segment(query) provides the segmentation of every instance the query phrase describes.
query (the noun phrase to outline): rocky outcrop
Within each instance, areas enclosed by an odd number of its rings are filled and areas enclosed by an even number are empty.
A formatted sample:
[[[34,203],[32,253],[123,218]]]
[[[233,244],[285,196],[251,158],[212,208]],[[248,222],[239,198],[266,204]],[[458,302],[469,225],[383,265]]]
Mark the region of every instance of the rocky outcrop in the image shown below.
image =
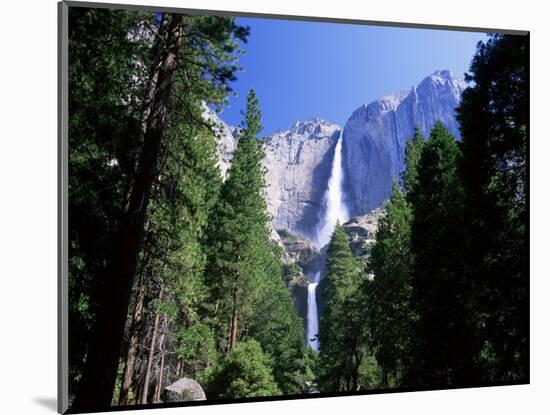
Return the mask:
[[[375,242],[376,232],[378,228],[379,221],[385,216],[385,208],[383,206],[372,211],[365,215],[352,217],[347,223],[343,224],[344,231],[348,234],[350,241],[350,247],[354,255],[361,257],[366,261],[367,261],[370,254],[370,249]]]
[[[300,269],[296,268],[289,268],[288,270],[292,273],[291,278],[288,282],[288,288],[291,294],[291,296],[294,307],[297,312],[298,316],[302,318],[304,322],[307,321],[308,295],[308,286],[309,282],[307,278]]]
[[[162,402],[171,402],[194,401],[199,401],[206,400],[206,396],[201,385],[194,380],[189,378],[182,378],[164,389],[161,395]]]
[[[223,122],[216,113],[212,109],[205,105],[203,105],[203,118],[207,121],[212,124],[212,129],[216,138],[216,151],[218,159],[218,166],[224,179],[230,166],[237,143],[236,139],[237,135],[233,133],[237,133],[238,129],[232,128]]]
[[[323,204],[323,196],[328,182],[335,145],[340,133],[340,127],[320,119],[314,119],[302,122],[297,122],[288,130],[276,133],[266,140],[264,164],[266,171],[266,198],[269,212],[273,218],[273,226],[277,229],[288,229],[309,238],[313,239]]]
[[[319,269],[319,250],[311,241],[297,234],[295,234],[286,229],[278,229],[277,232],[280,236],[284,248],[285,260],[288,263],[296,263],[303,271],[306,275]]]
[[[320,253],[316,246],[310,241],[305,238],[286,229],[280,229],[276,231],[280,236],[284,251],[285,271],[285,276],[287,284],[292,296],[293,303],[300,317],[307,321],[307,298],[308,294],[307,289],[309,281],[313,279],[313,275],[321,266],[321,260]]]
[[[459,130],[455,115],[455,110],[459,103],[465,83],[446,70],[436,72],[422,81],[419,85],[408,90],[385,97],[356,109],[346,123],[343,134],[343,156],[345,201],[351,216],[364,214],[379,206],[391,194],[392,180],[398,177],[404,166],[404,152],[406,140],[412,137],[415,125],[419,127],[426,137],[437,120],[441,121],[455,137],[459,138]]]

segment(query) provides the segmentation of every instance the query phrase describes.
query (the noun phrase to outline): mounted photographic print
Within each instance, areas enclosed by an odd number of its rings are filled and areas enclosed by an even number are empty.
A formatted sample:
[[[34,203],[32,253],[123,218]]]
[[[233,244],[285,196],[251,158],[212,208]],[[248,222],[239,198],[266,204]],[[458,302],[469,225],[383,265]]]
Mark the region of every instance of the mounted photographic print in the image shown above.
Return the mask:
[[[59,3],[60,81],[59,412],[72,413],[502,385],[529,383],[529,163],[529,33],[525,32],[270,15],[69,2]]]

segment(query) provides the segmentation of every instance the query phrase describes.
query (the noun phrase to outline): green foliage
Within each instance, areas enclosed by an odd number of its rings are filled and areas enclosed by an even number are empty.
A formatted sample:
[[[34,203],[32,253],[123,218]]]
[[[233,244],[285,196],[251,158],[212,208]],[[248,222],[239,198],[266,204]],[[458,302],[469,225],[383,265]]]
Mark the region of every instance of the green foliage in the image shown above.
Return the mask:
[[[177,355],[184,363],[185,374],[192,376],[215,360],[214,340],[207,319],[208,291],[204,281],[204,270],[206,262],[206,254],[204,244],[204,235],[208,217],[216,201],[221,183],[220,173],[216,166],[215,143],[212,132],[206,128],[189,128],[183,123],[174,120],[174,125],[169,128],[171,152],[167,152],[162,175],[157,189],[158,195],[154,200],[151,210],[151,228],[148,240],[148,249],[147,268],[154,270],[155,277],[162,287],[164,293],[160,312],[167,317],[172,324],[175,336],[174,345]]]
[[[230,339],[226,332],[231,320],[236,314],[241,327],[245,326],[255,311],[253,307],[254,301],[259,295],[269,262],[269,253],[271,245],[269,241],[268,219],[265,201],[263,197],[264,181],[261,163],[263,152],[257,136],[261,129],[258,102],[252,90],[248,97],[246,115],[227,179],[222,186],[220,196],[209,222],[208,244],[210,249],[208,259],[207,280],[211,291],[212,303],[216,305],[216,318],[220,350],[227,350],[230,345],[224,342]]]
[[[303,273],[303,272],[299,265],[293,262],[286,264],[284,264],[283,269],[284,280],[286,284],[288,284],[295,279],[304,274]]]
[[[143,136],[142,125],[148,115],[153,77],[162,51],[162,33],[153,14],[99,9],[69,8],[69,210],[70,266],[69,275],[70,299],[70,390],[73,395],[81,374],[98,306],[105,294],[105,276],[113,255],[119,224],[132,185]],[[139,258],[139,283],[148,286],[148,314],[159,312],[169,318],[172,329],[183,344],[193,343],[182,331],[201,331],[208,322],[205,309],[207,291],[203,279],[205,260],[205,225],[219,192],[221,180],[216,164],[214,137],[208,124],[202,119],[203,103],[222,105],[231,91],[229,83],[234,80],[239,43],[245,41],[249,30],[236,24],[235,19],[222,17],[185,16],[186,31],[172,87],[172,99],[158,162],[158,179],[153,183],[152,198],[146,220],[146,236]],[[189,368],[203,368],[216,357],[206,352],[186,362]],[[162,302],[152,300],[158,296],[160,284],[164,291]]]
[[[204,382],[208,398],[236,398],[305,393],[316,383],[322,392],[401,386],[463,386],[528,379],[528,302],[527,197],[528,43],[525,37],[496,35],[479,45],[466,80],[471,82],[457,111],[463,140],[460,144],[437,122],[426,142],[418,127],[406,146],[402,193],[395,184],[366,267],[352,254],[344,228],[336,226],[328,251],[323,293],[325,305],[320,327],[320,354],[306,348],[303,321],[296,315],[287,284],[303,273],[297,265],[282,264],[282,250],[270,240],[269,218],[265,203],[261,115],[256,95],[252,89],[231,167],[224,184],[217,167],[216,141],[210,124],[203,119],[204,104],[219,109],[225,104],[238,70],[237,58],[249,32],[232,18],[209,16],[184,16],[185,33],[172,86],[173,91],[146,219],[145,240],[139,254],[136,288],[146,287],[145,323],[158,313],[166,320],[166,368],[180,363],[181,373]],[[70,391],[72,399],[83,368],[98,307],[102,299],[121,219],[134,180],[156,65],[162,50],[155,39],[158,23],[152,14],[99,9],[69,8],[69,259]],[[139,345],[146,344],[152,330],[142,326]],[[235,347],[230,344],[232,323],[237,327]],[[125,366],[118,366],[119,380]]]
[[[473,85],[464,91],[462,103],[457,110],[461,128],[464,157],[459,170],[469,202],[462,214],[468,236],[468,254],[465,258],[467,271],[471,278],[477,281],[480,298],[479,317],[485,341],[481,357],[484,367],[484,380],[491,382],[526,380],[528,375],[528,331],[529,327],[528,258],[527,162],[528,88],[529,77],[528,68],[528,38],[524,36],[493,35],[487,42],[479,44],[467,78]]]
[[[419,163],[417,182],[410,194],[414,215],[412,226],[412,251],[415,261],[412,282],[413,289],[412,302],[414,312],[418,314],[412,346],[413,360],[408,383],[433,386],[452,385],[464,385],[475,381],[479,373],[478,355],[480,348],[476,315],[477,302],[475,282],[464,273],[465,235],[457,216],[463,209],[465,203],[462,186],[457,174],[457,170],[461,155],[460,150],[453,136],[448,133],[441,123],[436,123],[423,149]]]
[[[362,390],[375,389],[382,387],[395,387],[394,379],[390,379],[390,382],[384,380],[384,375],[373,352],[364,346],[365,350],[364,355],[358,370],[358,389]]]
[[[69,17],[69,133],[69,255],[69,323],[71,331],[69,352],[70,392],[72,397],[81,374],[97,310],[98,300],[102,293],[108,256],[111,251],[119,222],[120,212],[133,168],[141,136],[139,99],[143,94],[144,85],[140,82],[143,72],[138,62],[146,62],[149,57],[145,42],[128,38],[128,32],[147,17],[141,14],[97,9],[70,8]]]
[[[271,262],[271,269],[266,271],[262,282],[263,286],[257,300],[253,306],[255,312],[250,322],[245,338],[253,338],[261,344],[264,351],[273,358],[273,373],[278,386],[284,394],[294,394],[303,393],[306,389],[306,381],[311,380],[307,373],[311,369],[306,354],[306,346],[304,338],[304,323],[297,315],[293,305],[289,291],[282,278],[282,268],[280,263],[274,255],[270,254]]]
[[[305,343],[303,337],[303,323],[297,316],[284,280],[281,261],[282,251],[270,239],[269,219],[263,194],[265,185],[262,164],[263,155],[262,144],[258,137],[261,130],[260,120],[261,116],[255,95],[252,90],[248,96],[247,110],[228,177],[222,187],[218,202],[209,222],[208,244],[210,248],[208,266],[206,274],[212,300],[215,305],[213,318],[219,352],[224,352],[229,349],[231,319],[236,318],[238,322],[237,338],[246,341],[254,339],[260,343],[264,351],[272,357],[274,378],[283,393],[301,393],[305,388],[305,373],[307,369]]]
[[[175,351],[177,358],[181,360],[183,364],[183,370],[186,375],[194,378],[210,365],[215,362],[218,357],[217,351],[215,345],[215,339],[209,325],[198,321],[181,327],[175,332]]]
[[[367,281],[365,288],[368,301],[367,309],[369,326],[372,338],[372,343],[376,351],[376,357],[384,372],[384,386],[389,386],[389,378],[393,378],[395,383],[399,381],[407,366],[407,357],[410,352],[411,327],[414,317],[410,304],[412,290],[411,281],[413,258],[411,251],[411,235],[412,211],[403,194],[399,191],[397,182],[394,182],[391,198],[386,207],[385,217],[380,221],[376,235],[376,242],[372,249],[369,263],[369,267],[374,277],[372,281]],[[408,164],[406,172],[411,172]],[[416,159],[411,162],[416,164]]]
[[[263,352],[259,343],[255,339],[241,342],[216,366],[207,371],[201,381],[205,387],[206,394],[209,399],[232,398],[259,397],[272,396],[281,394],[271,371],[271,359]]]
[[[341,225],[337,223],[327,253],[327,273],[325,278],[326,284],[322,293],[326,305],[321,320],[319,337],[320,343],[318,384],[321,391],[350,391],[357,390],[359,383],[359,370],[366,353],[365,346],[368,332],[365,323],[364,306],[365,302],[361,287],[365,280],[366,275],[359,262],[353,255],[349,246],[348,238]]]
[[[403,186],[405,193],[410,193],[417,183],[418,168],[418,164],[420,160],[422,150],[425,143],[425,139],[418,127],[415,127],[414,134],[412,139],[407,140],[405,150],[405,169],[402,175]]]

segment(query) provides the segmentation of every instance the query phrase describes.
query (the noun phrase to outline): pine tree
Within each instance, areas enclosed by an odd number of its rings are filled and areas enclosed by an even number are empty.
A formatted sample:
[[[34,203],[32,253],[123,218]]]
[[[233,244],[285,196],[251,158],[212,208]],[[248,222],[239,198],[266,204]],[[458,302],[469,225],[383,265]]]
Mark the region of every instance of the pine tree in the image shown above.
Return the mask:
[[[127,35],[141,23],[146,24],[152,19],[142,13],[73,7],[69,9],[69,149],[69,299],[69,394],[71,403],[77,391],[78,381],[82,376],[100,300],[107,283],[107,259],[112,251],[117,230],[120,224],[120,208],[127,193],[140,143],[141,131],[141,99],[145,90],[145,69],[149,64],[147,42]]]
[[[462,213],[468,236],[469,250],[465,260],[468,273],[479,282],[481,296],[479,318],[483,325],[485,342],[482,356],[485,367],[485,380],[491,382],[526,381],[529,372],[528,349],[529,309],[528,278],[528,220],[527,201],[528,181],[527,158],[528,126],[529,44],[528,36],[493,35],[486,43],[480,43],[466,78],[472,85],[463,92],[463,100],[457,111],[461,129],[464,156],[459,171],[465,187],[466,197],[469,202]]]
[[[158,155],[165,126],[165,121],[172,90],[172,83],[183,27],[183,20],[181,15],[165,15],[164,19],[168,21],[165,40],[160,34],[158,42],[162,43],[163,51],[154,74],[150,75],[151,79],[156,78],[155,86],[144,129],[144,137],[137,168],[133,178],[128,204],[125,206],[111,255],[108,274],[108,284],[105,288],[101,299],[96,318],[94,332],[86,359],[86,363],[74,405],[79,408],[109,406],[111,403],[126,321],[135,271],[143,237],[145,221],[153,182],[157,174]],[[105,342],[106,338],[112,340]]]
[[[253,300],[257,298],[265,268],[266,250],[270,250],[268,220],[263,192],[265,188],[262,165],[263,151],[258,136],[261,129],[260,120],[261,116],[258,106],[258,101],[252,89],[247,97],[247,109],[241,132],[238,138],[238,143],[227,178],[222,187],[219,200],[210,219],[209,228],[209,262],[207,272],[209,285],[211,289],[222,349],[229,350],[234,348],[240,335],[239,321],[244,322],[254,311],[251,307]]]
[[[272,396],[282,394],[274,380],[271,370],[271,363],[270,358],[263,352],[259,343],[254,340],[249,340],[238,343],[228,354],[219,365],[207,372],[201,380],[205,386],[208,399],[231,398],[262,397]]]
[[[92,274],[90,285],[99,289],[91,293],[86,303],[97,305],[93,314],[94,334],[86,346],[88,352],[77,395],[73,406],[80,409],[109,406],[111,400],[134,278],[144,254],[142,242],[147,222],[155,226],[148,208],[154,193],[159,191],[158,177],[162,175],[163,155],[173,149],[167,133],[167,123],[173,113],[186,114],[182,121],[189,127],[205,126],[201,111],[196,111],[198,101],[221,106],[230,91],[229,82],[235,79],[234,72],[238,69],[234,63],[239,48],[236,41],[245,40],[248,30],[235,24],[235,19],[216,17],[195,17],[164,14],[159,25],[153,46],[144,34],[143,21],[154,17],[136,19],[114,34],[108,24],[103,30],[108,44],[122,44],[131,51],[122,55],[125,85],[116,85],[118,96],[108,96],[110,103],[119,103],[127,113],[137,114],[129,125],[134,127],[132,134],[114,135],[121,140],[122,157],[103,157],[104,166],[93,171],[95,175],[107,169],[116,170],[117,166],[128,167],[122,185],[115,187],[118,198],[112,200],[113,211],[108,216],[117,219],[108,235],[111,239],[97,260],[104,268]],[[73,123],[79,127],[77,140],[89,138],[93,148],[104,149],[102,139],[112,131],[104,128],[97,136],[90,135],[80,119],[95,113],[95,100],[83,101],[87,108],[72,118]],[[87,27],[96,12],[84,9],[83,14],[71,30],[74,57],[80,50],[82,59],[87,59],[90,47],[78,43],[82,37],[79,31]],[[99,125],[113,118],[118,125],[127,125],[117,116],[121,111],[106,112],[103,118],[92,119],[91,125]],[[112,63],[108,47],[98,49],[104,56],[97,67],[112,70]],[[84,83],[83,97],[88,96],[94,85]],[[70,87],[70,98],[78,103],[77,89]],[[74,64],[75,78],[87,71]],[[86,190],[91,194],[105,192],[100,186]],[[119,12],[105,11],[106,22]],[[177,82],[181,83],[180,93],[173,95],[174,87]],[[70,161],[70,169],[78,166],[78,157]],[[131,104],[140,110],[132,113],[128,110]],[[80,234],[74,236],[74,246],[78,246]],[[94,32],[90,39],[101,38],[102,34]],[[77,263],[73,269],[82,268],[87,264]],[[100,284],[102,275],[112,276],[104,279],[105,285]],[[134,93],[136,83],[143,87]],[[125,147],[126,143],[135,143],[134,147]],[[81,250],[86,253],[87,246]]]
[[[456,214],[462,210],[465,202],[457,170],[461,155],[460,150],[453,136],[438,121],[433,128],[422,152],[418,167],[417,181],[410,194],[414,215],[412,226],[412,253],[415,259],[412,283],[413,288],[412,303],[414,312],[418,314],[412,345],[413,360],[407,382],[416,385],[433,387],[450,385],[463,386],[475,384],[480,374],[478,355],[480,351],[478,324],[476,317],[477,302],[475,282],[464,271],[464,230]]]
[[[405,169],[402,174],[403,189],[406,194],[410,193],[416,184],[418,171],[418,165],[423,147],[425,143],[425,139],[419,127],[415,127],[412,139],[407,140],[405,148]]]
[[[222,187],[218,202],[210,218],[208,244],[210,249],[206,274],[214,308],[212,320],[216,329],[218,351],[227,353],[236,348],[240,342],[258,341],[264,352],[270,356],[274,378],[279,390],[285,393],[302,393],[305,389],[307,364],[305,343],[303,337],[303,323],[296,315],[289,292],[285,285],[281,250],[270,238],[269,218],[266,212],[267,207],[264,196],[263,144],[258,135],[261,130],[260,120],[261,116],[254,90],[248,94],[246,113],[237,146],[227,178]]]
[[[397,182],[394,181],[391,197],[385,209],[385,215],[379,224],[376,236],[376,242],[373,246],[369,260],[369,268],[373,275],[373,281],[368,281],[365,288],[368,301],[367,306],[368,323],[374,348],[376,352],[376,358],[383,371],[383,379],[385,387],[398,385],[407,367],[410,350],[411,332],[414,316],[410,303],[412,291],[411,282],[411,277],[413,266],[413,259],[411,251],[411,236],[412,210],[405,198],[404,194],[399,191]],[[411,171],[408,167],[417,162],[408,157],[407,173]],[[414,182],[407,180],[408,185]]]
[[[319,338],[320,342],[319,363],[319,387],[321,391],[352,391],[357,390],[359,386],[360,368],[366,353],[365,346],[367,338],[364,322],[364,299],[362,295],[361,287],[366,277],[358,261],[352,254],[347,236],[341,225],[337,223],[327,253],[327,265],[326,284],[322,293],[326,305],[321,320]]]
[[[263,350],[272,357],[274,378],[279,388],[283,394],[294,394],[305,393],[307,389],[307,382],[312,380],[311,366],[307,357],[307,351],[304,336],[304,321],[298,317],[289,291],[284,281],[284,273],[281,259],[282,253],[280,248],[273,242],[271,251],[267,251],[267,267],[262,278],[263,282],[261,291],[256,302],[252,306],[254,312],[247,327],[245,338],[253,338],[261,344]]]

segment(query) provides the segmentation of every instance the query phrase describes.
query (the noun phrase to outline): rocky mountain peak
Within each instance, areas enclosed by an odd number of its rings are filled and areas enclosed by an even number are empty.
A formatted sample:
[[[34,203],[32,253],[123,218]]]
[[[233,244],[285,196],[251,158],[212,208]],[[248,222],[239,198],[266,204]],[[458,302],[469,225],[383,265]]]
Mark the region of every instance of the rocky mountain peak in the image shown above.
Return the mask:
[[[386,96],[357,108],[347,121],[343,130],[342,161],[344,172],[344,201],[351,216],[363,215],[378,207],[389,197],[393,179],[398,178],[404,167],[404,152],[406,140],[412,137],[415,125],[427,136],[436,121],[441,121],[458,140],[460,136],[455,112],[466,84],[449,70],[437,70],[409,89]],[[321,118],[313,118],[302,121],[297,121],[286,130],[276,132],[265,140],[265,157],[263,163],[266,170],[266,199],[269,213],[273,216],[272,224],[275,229],[286,229],[310,239],[315,239],[319,222],[323,215],[324,205],[323,199],[330,176],[335,146],[342,129],[337,125]],[[205,118],[213,122],[218,142],[219,165],[224,175],[228,168],[235,148],[238,128],[226,126],[214,111],[205,107]]]
[[[467,86],[463,78],[458,77],[449,70],[438,70],[421,81],[418,86],[418,89],[424,89],[429,88],[434,89],[440,93],[446,93],[452,96],[456,101],[460,101],[460,99],[462,92]]]
[[[424,79],[421,84],[425,82],[429,81],[433,83],[438,83],[442,85],[446,83],[457,83],[462,84],[463,88],[465,85],[464,80],[456,75],[451,71],[446,69],[441,70],[437,70],[433,73]]]
[[[466,86],[463,80],[455,76],[449,70],[438,70],[422,80],[416,87],[391,95],[379,99],[354,111],[346,123],[343,134],[343,156],[346,203],[351,215],[361,215],[374,209],[390,196],[393,178],[398,178],[404,167],[404,150],[407,139],[411,138],[417,125],[426,137],[437,120],[441,121],[456,138],[460,138],[459,128],[455,116],[455,110],[460,101],[462,92]]]
[[[321,139],[327,136],[331,136],[336,131],[342,130],[339,126],[319,118],[315,118],[303,121],[296,121],[288,130],[280,131],[275,133],[267,139],[268,142],[284,140],[291,141],[301,141],[317,139]]]

